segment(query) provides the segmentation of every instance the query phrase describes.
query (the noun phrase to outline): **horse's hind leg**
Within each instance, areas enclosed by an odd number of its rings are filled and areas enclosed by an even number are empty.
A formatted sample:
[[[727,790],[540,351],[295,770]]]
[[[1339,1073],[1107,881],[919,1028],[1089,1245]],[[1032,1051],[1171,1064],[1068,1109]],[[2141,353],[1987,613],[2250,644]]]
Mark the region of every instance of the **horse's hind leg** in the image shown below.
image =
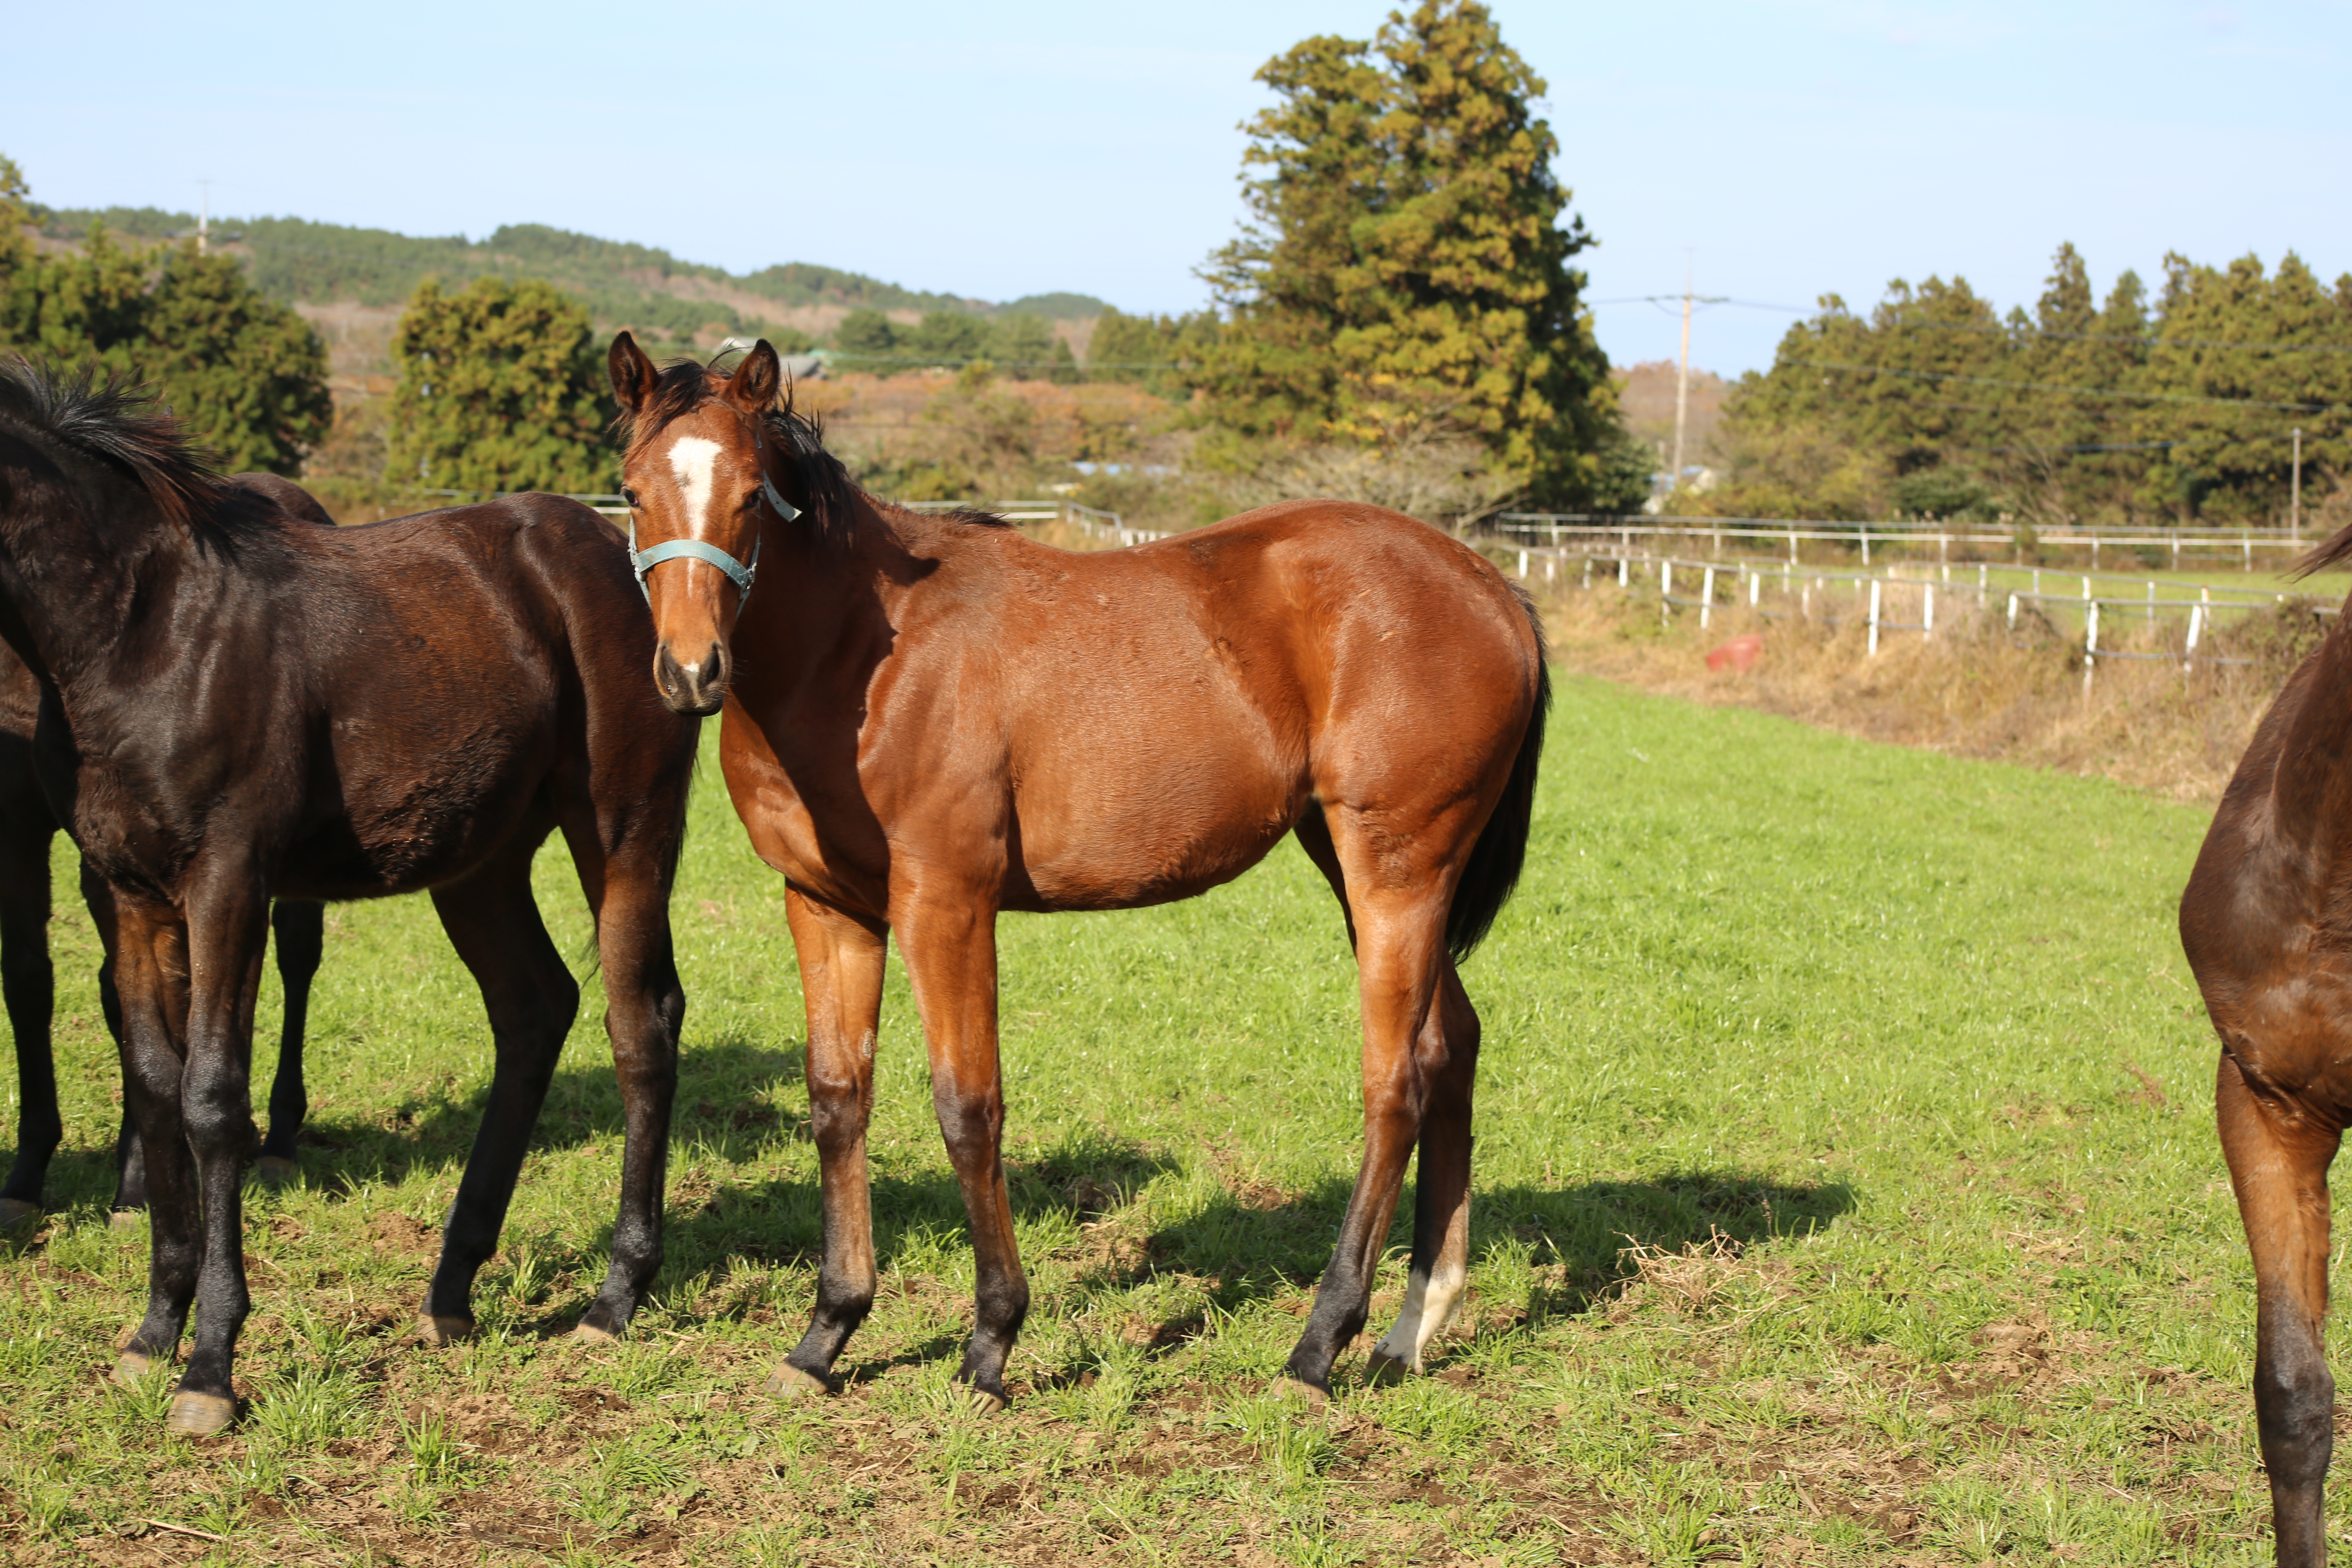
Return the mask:
[[[884,976],[887,932],[787,888],[786,904],[801,973],[808,1027],[806,1074],[813,1134],[820,1157],[823,1240],[815,1301],[807,1331],[767,1384],[771,1392],[788,1396],[828,1388],[834,1362],[871,1308],[877,1287],[866,1138],[873,1102],[873,1068]]]
[[[488,1103],[445,1227],[443,1248],[422,1308],[418,1331],[429,1343],[445,1343],[472,1331],[470,1292],[475,1275],[494,1251],[529,1143],[562,1046],[578,1009],[578,987],[548,935],[531,894],[529,871],[539,837],[525,831],[475,875],[433,893],[436,909],[459,956],[480,986],[492,1030],[496,1060]]]
[[[1309,1321],[1286,1365],[1286,1375],[1318,1396],[1328,1392],[1331,1366],[1365,1322],[1372,1278],[1386,1241],[1407,1163],[1422,1131],[1433,1088],[1417,1040],[1430,1028],[1444,955],[1445,880],[1438,876],[1420,878],[1416,888],[1362,889],[1369,875],[1349,878],[1356,934],[1363,1031],[1362,1078],[1366,1136],[1363,1158],[1330,1264],[1318,1288]],[[1344,842],[1339,849],[1343,862],[1352,859]]]
[[[1450,960],[1444,965],[1435,1004],[1415,1046],[1428,1093],[1419,1148],[1415,1223],[1406,1298],[1394,1325],[1371,1353],[1370,1373],[1376,1381],[1391,1381],[1408,1371],[1420,1372],[1426,1346],[1449,1325],[1466,1287],[1471,1176],[1472,1103],[1481,1026]]]
[[[2332,1451],[2334,1383],[2324,1358],[2323,1324],[2326,1307],[2329,1218],[2326,1171],[2340,1141],[2338,1131],[2313,1124],[2250,1089],[2233,1057],[2222,1054],[2217,1085],[2217,1120],[2256,1272],[2258,1312],[2255,1394],[2260,1446],[2273,1492],[2277,1562],[2286,1568],[2306,1568],[2325,1562],[2323,1487]]]
[[[271,1179],[290,1176],[296,1168],[298,1137],[308,1110],[303,1058],[308,1009],[313,981],[323,956],[323,906],[316,902],[279,900],[271,914],[276,958],[282,983],[283,1010],[279,1054],[268,1104],[269,1126],[257,1163],[259,1173]]]
[[[47,931],[51,910],[50,844],[55,831],[45,813],[18,810],[0,818],[0,992],[14,1036],[17,1061],[19,1118],[17,1152],[0,1194],[0,1230],[25,1224],[39,1214],[47,1169],[62,1137],[51,1038],[55,986]]]

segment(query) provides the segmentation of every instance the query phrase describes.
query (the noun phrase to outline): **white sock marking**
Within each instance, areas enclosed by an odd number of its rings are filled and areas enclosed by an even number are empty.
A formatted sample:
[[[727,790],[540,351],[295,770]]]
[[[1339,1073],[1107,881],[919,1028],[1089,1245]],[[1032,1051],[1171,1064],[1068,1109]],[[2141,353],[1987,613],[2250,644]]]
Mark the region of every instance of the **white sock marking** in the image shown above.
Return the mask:
[[[1424,1276],[1416,1270],[1410,1276],[1406,1297],[1395,1323],[1377,1347],[1377,1353],[1405,1363],[1415,1373],[1422,1372],[1424,1349],[1452,1322],[1466,1286],[1466,1271],[1462,1266],[1441,1263],[1433,1275]]]

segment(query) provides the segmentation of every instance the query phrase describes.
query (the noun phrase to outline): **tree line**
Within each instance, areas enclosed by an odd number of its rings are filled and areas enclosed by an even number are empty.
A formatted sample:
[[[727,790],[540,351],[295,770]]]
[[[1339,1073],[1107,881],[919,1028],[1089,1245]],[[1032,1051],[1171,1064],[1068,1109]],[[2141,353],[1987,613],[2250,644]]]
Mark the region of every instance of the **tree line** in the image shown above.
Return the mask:
[[[1727,481],[1706,495],[1678,495],[1674,505],[1722,513],[1861,520],[1893,515],[2032,523],[2263,524],[2284,521],[2299,429],[2306,500],[2352,467],[2352,275],[2326,286],[2291,251],[2273,271],[2252,255],[2218,268],[2168,254],[2156,295],[2127,269],[2098,298],[2081,254],[2063,244],[2034,308],[2000,313],[1960,277],[1895,283],[1866,316],[1832,296],[1782,337],[1770,369],[1745,376],[1727,401],[1717,443]]]

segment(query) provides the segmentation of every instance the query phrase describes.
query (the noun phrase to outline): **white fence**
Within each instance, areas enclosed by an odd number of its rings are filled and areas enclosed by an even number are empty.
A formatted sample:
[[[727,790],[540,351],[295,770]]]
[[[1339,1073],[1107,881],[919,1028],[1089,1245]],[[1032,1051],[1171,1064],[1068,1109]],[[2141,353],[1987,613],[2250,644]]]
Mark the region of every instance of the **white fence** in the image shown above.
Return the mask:
[[[1670,622],[1677,608],[1696,610],[1702,630],[1727,596],[1766,618],[1793,617],[1834,626],[1860,618],[1867,624],[1866,657],[1877,656],[1883,633],[1911,632],[1933,637],[1939,597],[1988,611],[2000,603],[2012,630],[2024,605],[2083,616],[2085,689],[2099,660],[2169,660],[2188,670],[2195,664],[2243,665],[2253,661],[2199,652],[2219,612],[2290,603],[2290,595],[2222,584],[2184,584],[2098,573],[2063,574],[2045,568],[2002,567],[1986,562],[1961,567],[1957,582],[1951,564],[1915,567],[1920,575],[1902,575],[1892,563],[1874,573],[1837,571],[1790,563],[1689,560],[1629,550],[1554,549],[1532,545],[1517,551],[1518,576],[1556,582],[1580,567],[1580,587],[1592,588],[1597,567],[1610,569],[1620,590],[1631,588],[1635,571],[1657,579],[1661,616]],[[2155,652],[2099,646],[2103,612],[2108,620],[2142,619],[2152,626],[2179,620],[2183,633],[2178,651]],[[1917,623],[1888,618],[1888,588],[1918,589],[1922,609]],[[2140,582],[2141,596],[2100,595],[2095,580]],[[1832,584],[1852,584],[1853,606],[1843,615],[1833,609]],[[2045,591],[2044,575],[2080,581],[2080,595]],[[2341,614],[2336,606],[2310,605],[2310,613],[2320,619]],[[1677,576],[1696,585],[1696,597],[1676,596]],[[2031,586],[1993,581],[1996,574],[2031,577]],[[1779,598],[1778,609],[1767,605],[1768,589]]]
[[[1759,547],[1775,553],[1785,544],[1790,561],[1798,561],[1801,541],[1858,546],[1864,565],[1871,564],[1874,547],[1904,546],[1916,553],[1933,546],[1940,564],[1951,562],[1956,548],[1968,559],[1990,550],[2013,553],[2021,537],[2015,528],[1938,523],[1871,522],[1846,524],[1799,520],[1689,517],[1622,518],[1591,514],[1507,512],[1494,520],[1493,530],[1515,541],[1539,542],[1555,546],[1612,542],[1629,552],[1637,541],[1706,537],[1718,557],[1727,544]],[[2145,530],[2069,527],[2036,530],[2038,545],[2087,549],[2095,570],[2102,550],[2162,550],[2177,570],[2186,562],[2236,561],[2246,573],[2254,570],[2256,552],[2269,552],[2281,564],[2315,542],[2299,531],[2272,528]]]

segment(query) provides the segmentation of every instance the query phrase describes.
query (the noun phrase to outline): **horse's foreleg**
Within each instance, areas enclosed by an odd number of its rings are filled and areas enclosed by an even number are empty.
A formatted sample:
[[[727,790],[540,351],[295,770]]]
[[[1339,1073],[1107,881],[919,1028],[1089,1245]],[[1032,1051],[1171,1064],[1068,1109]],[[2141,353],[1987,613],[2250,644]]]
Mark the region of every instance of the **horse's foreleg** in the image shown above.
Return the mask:
[[[1005,1401],[1002,1373],[1029,1306],[1029,1287],[1021,1266],[1001,1156],[1003,1107],[997,1036],[997,981],[992,906],[960,888],[912,899],[894,918],[912,989],[926,1032],[935,1110],[964,1201],[977,1263],[975,1327],[958,1374],[985,1408],[999,1408]]]
[[[1362,1075],[1366,1131],[1365,1152],[1330,1265],[1320,1283],[1307,1325],[1286,1365],[1286,1375],[1318,1398],[1328,1394],[1330,1373],[1338,1357],[1365,1323],[1372,1279],[1386,1241],[1407,1162],[1420,1136],[1432,1089],[1416,1041],[1430,1026],[1443,952],[1444,902],[1432,897],[1367,897],[1357,893],[1350,900],[1356,924],[1363,1036]]]
[[[151,1214],[150,1289],[145,1316],[121,1348],[117,1381],[131,1382],[155,1362],[173,1359],[196,1288],[201,1257],[201,1216],[182,1108],[187,992],[186,933],[171,910],[93,895],[94,875],[84,868],[84,893],[104,914],[108,986],[121,1060],[131,1154],[141,1161],[141,1194]],[[155,1150],[152,1161],[140,1152]]]
[[[617,1338],[625,1334],[662,1263],[666,1170],[686,1000],[675,962],[668,915],[668,887],[656,856],[642,842],[607,862],[601,882],[604,891],[597,916],[600,958],[607,1000],[605,1021],[624,1106],[625,1133],[619,1207],[606,1282],[576,1327],[583,1338]]]
[[[202,1207],[202,1256],[196,1292],[196,1321],[188,1363],[170,1407],[167,1425],[175,1433],[200,1437],[220,1432],[234,1420],[233,1363],[236,1341],[250,1307],[242,1247],[242,1171],[253,1141],[249,1069],[254,1007],[267,942],[268,900],[257,876],[233,865],[215,871],[187,899],[184,927],[186,945],[185,1066],[181,1079],[181,1113]],[[152,1185],[165,1160],[151,1126],[142,1120]]]
[[[126,1063],[131,1047],[118,978],[121,967],[115,895],[86,860],[79,868],[79,889],[101,946],[101,961],[97,978],[100,1012],[106,1028]],[[123,1108],[116,1152],[118,1184],[112,1205],[112,1223],[119,1227],[134,1222],[136,1212],[149,1207],[146,1160],[138,1119],[126,1074]],[[178,1030],[185,1020],[175,1015],[171,1028],[175,1057],[180,1048]]]
[[[2273,1500],[2277,1561],[2284,1568],[2306,1568],[2325,1563],[2323,1489],[2332,1450],[2334,1382],[2324,1359],[2323,1325],[2326,1307],[2329,1209],[2326,1172],[2340,1140],[2338,1131],[2305,1122],[2283,1107],[2259,1097],[2250,1089],[2233,1057],[2222,1054],[2216,1088],[2219,1131],[2250,1245],[2257,1286],[2257,1351],[2254,1390],[2260,1443]]]
[[[51,1040],[55,983],[47,942],[51,888],[49,853],[54,829],[45,819],[29,822],[13,816],[0,833],[0,992],[14,1036],[19,1080],[17,1152],[5,1184],[0,1184],[0,1229],[23,1224],[39,1215],[47,1170],[62,1136]]]
[[[847,1340],[870,1311],[877,1287],[866,1140],[873,1102],[873,1070],[885,968],[887,928],[854,918],[788,887],[785,901],[803,981],[808,1030],[805,1077],[811,1109],[811,1129],[820,1157],[823,1240],[815,1301],[805,1335],[769,1381],[770,1391],[788,1397],[831,1387],[831,1370]]]
[[[261,1174],[272,1177],[291,1176],[296,1167],[298,1137],[308,1110],[303,1056],[309,1001],[314,978],[323,957],[323,905],[312,901],[279,900],[272,912],[272,925],[277,963],[282,983],[283,1010],[279,1052],[268,1103],[269,1128],[257,1163]]]
[[[1381,1382],[1421,1370],[1425,1347],[1450,1324],[1466,1287],[1471,1178],[1473,1092],[1480,1034],[1479,1021],[1450,961],[1444,966],[1435,1004],[1415,1046],[1429,1092],[1419,1146],[1414,1232],[1406,1297],[1395,1324],[1371,1353],[1370,1373]]]
[[[426,1292],[417,1330],[427,1343],[443,1344],[469,1334],[475,1325],[469,1294],[478,1270],[493,1254],[535,1123],[578,1005],[578,987],[548,935],[530,891],[530,867],[536,842],[525,835],[465,880],[433,892],[435,905],[447,935],[481,990],[493,1036],[495,1064],[488,1103],[445,1226],[442,1252]]]

